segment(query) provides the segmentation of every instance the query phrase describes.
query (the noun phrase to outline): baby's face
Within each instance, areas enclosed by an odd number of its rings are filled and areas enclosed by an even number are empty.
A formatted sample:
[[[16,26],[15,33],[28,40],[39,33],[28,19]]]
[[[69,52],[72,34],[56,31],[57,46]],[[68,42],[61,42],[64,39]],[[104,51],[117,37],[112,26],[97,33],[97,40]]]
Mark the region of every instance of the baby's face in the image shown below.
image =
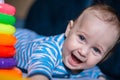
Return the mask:
[[[76,22],[72,24],[72,22],[70,22],[67,28],[66,33],[66,39],[63,45],[63,61],[68,68],[72,70],[77,70],[90,68],[94,66],[102,60],[115,44],[118,38],[117,33],[118,35],[118,33],[115,26],[111,25],[100,20],[96,17],[91,15],[86,17],[81,20],[79,20]]]

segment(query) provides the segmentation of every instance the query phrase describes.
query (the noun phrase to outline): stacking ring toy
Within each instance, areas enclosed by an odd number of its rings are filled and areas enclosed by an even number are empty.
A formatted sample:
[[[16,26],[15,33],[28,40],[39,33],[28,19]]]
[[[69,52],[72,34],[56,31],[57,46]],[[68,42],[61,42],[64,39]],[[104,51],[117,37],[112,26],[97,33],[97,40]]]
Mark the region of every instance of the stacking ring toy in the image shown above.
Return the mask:
[[[4,4],[0,4],[0,13],[11,15],[15,15],[16,11],[15,7],[6,3]]]
[[[15,47],[13,46],[0,46],[0,58],[4,58],[13,57],[15,55],[16,51]]]
[[[0,75],[5,74],[10,76],[21,77],[22,77],[22,73],[20,69],[16,67],[9,69],[0,69]],[[10,79],[9,78],[9,80],[10,80]]]
[[[5,24],[0,23],[0,34],[14,34],[16,30],[16,28],[15,27],[11,25]]]
[[[4,14],[0,13],[0,23],[8,24],[13,25],[14,25],[16,20],[15,17],[7,14]]]
[[[30,80],[27,78],[18,77],[14,76],[11,76],[7,74],[0,74],[0,80]]]
[[[0,58],[0,69],[6,69],[15,67],[17,65],[17,61],[13,58]]]
[[[15,36],[13,35],[4,34],[0,34],[0,45],[9,46],[14,46],[16,44],[17,40]]]

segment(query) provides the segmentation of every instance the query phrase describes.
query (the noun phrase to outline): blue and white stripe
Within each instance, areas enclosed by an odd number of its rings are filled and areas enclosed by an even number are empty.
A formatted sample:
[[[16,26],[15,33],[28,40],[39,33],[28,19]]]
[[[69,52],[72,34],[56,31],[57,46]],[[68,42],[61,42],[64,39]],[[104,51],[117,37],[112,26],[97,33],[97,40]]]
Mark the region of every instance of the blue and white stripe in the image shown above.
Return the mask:
[[[62,34],[54,36],[47,37],[43,36],[41,36],[29,30],[23,29],[23,30],[21,29],[16,31],[15,36],[17,37],[18,41],[16,45],[15,45],[17,52],[15,56],[18,62],[18,64],[17,66],[28,71],[28,76],[31,76],[37,74],[43,74],[47,76],[50,80],[53,77],[66,77],[66,76],[71,78],[78,77],[83,77],[85,76],[93,78],[97,78],[101,73],[101,72],[98,67],[97,69],[96,67],[86,70],[85,70],[79,74],[73,75],[64,65],[62,61],[62,54],[61,52],[63,43],[65,38],[64,39],[64,34]]]

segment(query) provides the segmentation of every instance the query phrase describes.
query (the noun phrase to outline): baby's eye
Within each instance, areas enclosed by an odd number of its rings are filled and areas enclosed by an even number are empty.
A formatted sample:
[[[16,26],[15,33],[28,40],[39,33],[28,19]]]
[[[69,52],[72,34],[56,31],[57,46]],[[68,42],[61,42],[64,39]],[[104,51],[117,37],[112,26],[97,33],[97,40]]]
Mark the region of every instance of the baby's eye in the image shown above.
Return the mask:
[[[102,53],[101,52],[97,47],[93,47],[93,50],[98,53]]]
[[[85,37],[83,35],[79,35],[79,37],[81,41],[85,40]]]

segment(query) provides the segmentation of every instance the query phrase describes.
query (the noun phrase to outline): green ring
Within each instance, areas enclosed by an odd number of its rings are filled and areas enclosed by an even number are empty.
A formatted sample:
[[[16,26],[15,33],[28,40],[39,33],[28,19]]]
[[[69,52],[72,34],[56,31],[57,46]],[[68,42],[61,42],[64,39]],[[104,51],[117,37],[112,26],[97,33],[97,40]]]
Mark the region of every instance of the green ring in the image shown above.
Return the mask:
[[[13,16],[6,14],[4,14],[0,13],[0,23],[8,24],[13,25],[15,24],[16,20],[17,19]]]

